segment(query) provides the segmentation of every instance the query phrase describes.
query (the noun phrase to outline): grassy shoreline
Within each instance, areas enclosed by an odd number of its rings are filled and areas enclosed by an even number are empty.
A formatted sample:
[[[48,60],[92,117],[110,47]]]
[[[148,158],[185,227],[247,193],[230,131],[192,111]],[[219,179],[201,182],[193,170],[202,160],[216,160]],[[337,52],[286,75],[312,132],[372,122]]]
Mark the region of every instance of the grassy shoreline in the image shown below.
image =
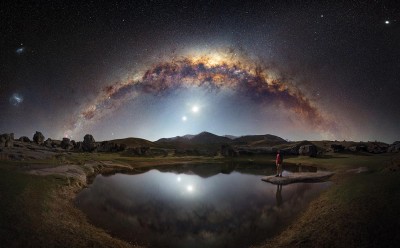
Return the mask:
[[[254,163],[272,163],[273,157],[251,157],[234,159],[190,157],[146,158],[128,158],[113,154],[71,154],[62,161],[20,162],[0,161],[0,243],[6,247],[135,247],[135,245],[113,238],[105,231],[90,224],[84,214],[73,205],[74,196],[86,185],[78,180],[57,175],[37,176],[25,173],[29,168],[36,167],[57,166],[61,164],[73,164],[81,166],[89,180],[99,173],[111,173],[137,170],[141,168],[160,164],[211,163],[250,161]],[[309,165],[317,165],[336,173],[333,179],[334,185],[311,203],[305,212],[280,234],[272,239],[265,241],[264,247],[358,247],[362,246],[377,247],[394,247],[400,241],[396,234],[400,229],[400,173],[389,170],[389,166],[397,166],[399,155],[383,155],[363,156],[343,154],[325,158],[291,157],[286,159],[286,163]],[[366,167],[369,171],[358,174],[348,171],[360,167]],[[98,164],[91,170],[84,165],[90,160]],[[114,163],[102,164],[98,161],[113,161]]]

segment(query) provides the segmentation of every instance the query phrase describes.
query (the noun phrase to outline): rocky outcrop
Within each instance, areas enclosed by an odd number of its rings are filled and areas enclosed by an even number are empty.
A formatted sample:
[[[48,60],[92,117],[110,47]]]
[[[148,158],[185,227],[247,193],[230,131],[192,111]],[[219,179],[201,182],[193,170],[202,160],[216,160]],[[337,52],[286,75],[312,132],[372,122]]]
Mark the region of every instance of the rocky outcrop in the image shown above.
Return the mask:
[[[400,150],[400,141],[397,141],[395,142],[388,147],[387,152],[396,153],[394,152],[399,152]]]
[[[41,132],[37,131],[36,132],[33,137],[33,141],[37,144],[41,145],[44,144],[45,137],[44,136]]]
[[[29,143],[32,141],[26,136],[21,136],[18,140],[22,142]]]
[[[13,133],[4,133],[6,134],[1,134],[0,137],[0,147],[13,147],[14,135]]]
[[[74,150],[79,152],[82,151],[83,151],[83,142],[76,142],[74,146]]]
[[[314,145],[302,145],[304,146],[300,146],[299,151],[299,155],[314,157],[318,156],[317,155],[317,147]]]
[[[49,137],[44,143],[44,146],[50,148],[54,147],[52,145],[52,141]]]
[[[286,175],[282,177],[268,176],[262,178],[263,181],[278,185],[285,185],[293,183],[304,182],[321,182],[325,181],[331,177],[334,173],[326,171],[318,171],[316,172],[307,172],[289,173]]]
[[[379,153],[383,153],[387,152],[388,148],[388,147],[389,146],[378,143],[375,143],[376,142],[372,143],[368,143],[367,151],[370,153],[379,154]]]
[[[283,154],[288,155],[298,155],[299,153],[299,148],[298,146],[295,146],[286,148],[280,150]]]
[[[103,141],[98,145],[97,150],[99,152],[118,152],[123,151],[125,150],[127,146],[124,144],[119,144],[108,141]]]
[[[92,135],[88,134],[87,133],[84,137],[84,140],[82,144],[82,150],[87,152],[91,152],[97,149],[97,145],[95,141],[95,140]]]
[[[150,147],[145,147],[141,146],[143,147],[131,147],[127,149],[127,154],[131,155],[132,156],[143,156],[150,155]]]
[[[62,149],[69,150],[73,149],[74,148],[74,144],[71,142],[69,138],[63,138],[60,145]]]
[[[345,147],[343,145],[337,144],[331,144],[331,148],[333,152],[338,153],[336,152],[341,152],[345,150]]]

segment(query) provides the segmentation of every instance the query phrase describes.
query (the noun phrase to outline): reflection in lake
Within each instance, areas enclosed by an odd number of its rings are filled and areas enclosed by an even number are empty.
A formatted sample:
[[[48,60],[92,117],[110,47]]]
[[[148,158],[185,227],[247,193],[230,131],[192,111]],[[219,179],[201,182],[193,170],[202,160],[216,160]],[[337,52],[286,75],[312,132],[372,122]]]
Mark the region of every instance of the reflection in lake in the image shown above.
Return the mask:
[[[282,186],[271,185],[260,180],[267,172],[275,170],[273,165],[268,169],[256,166],[252,169],[240,170],[227,170],[226,165],[192,165],[170,168],[162,167],[163,173],[155,169],[136,175],[117,174],[110,176],[97,176],[91,186],[84,190],[76,197],[76,205],[85,212],[92,223],[108,231],[114,236],[128,241],[132,243],[155,247],[246,247],[252,244],[256,244],[275,234],[291,221],[307,204],[311,199],[318,195],[321,190],[329,186],[329,183],[317,183],[311,184],[301,183]]]

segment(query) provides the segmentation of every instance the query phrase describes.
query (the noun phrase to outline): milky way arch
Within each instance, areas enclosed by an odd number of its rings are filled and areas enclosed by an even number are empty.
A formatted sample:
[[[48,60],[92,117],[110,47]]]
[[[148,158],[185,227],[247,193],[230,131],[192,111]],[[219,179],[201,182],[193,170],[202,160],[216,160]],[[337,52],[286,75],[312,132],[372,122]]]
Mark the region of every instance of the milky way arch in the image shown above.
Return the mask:
[[[228,89],[248,97],[259,104],[272,105],[286,109],[293,113],[296,117],[318,132],[331,135],[337,132],[337,124],[326,116],[299,88],[277,76],[270,68],[245,56],[239,56],[234,51],[226,52],[205,53],[184,55],[167,60],[163,60],[136,74],[129,79],[104,87],[96,99],[90,104],[85,106],[72,121],[69,130],[64,134],[69,136],[115,111],[122,105],[141,94],[148,94],[164,96],[175,90],[191,87],[201,87],[217,92]]]

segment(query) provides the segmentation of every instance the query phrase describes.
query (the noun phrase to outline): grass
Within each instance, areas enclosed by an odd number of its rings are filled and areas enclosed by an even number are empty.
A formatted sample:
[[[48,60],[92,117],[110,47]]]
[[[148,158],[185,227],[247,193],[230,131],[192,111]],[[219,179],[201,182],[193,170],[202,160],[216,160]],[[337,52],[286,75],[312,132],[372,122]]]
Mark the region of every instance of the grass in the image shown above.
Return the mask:
[[[350,156],[346,155],[326,160],[320,159],[307,160],[303,158],[293,158],[292,161],[313,163],[318,161],[328,168],[340,173],[352,167],[365,166],[371,170],[358,174],[340,174],[334,178],[334,185],[327,191],[311,203],[306,212],[295,222],[278,236],[266,242],[263,247],[397,247],[400,242],[400,199],[400,174],[386,169],[393,160],[393,156],[383,155],[376,155],[368,157],[362,156]]]
[[[24,173],[13,163],[2,161],[0,163],[0,247],[129,247],[127,243],[114,239],[102,230],[92,226],[86,221],[86,217],[72,205],[72,201],[76,188],[72,179],[58,176],[36,176]]]

